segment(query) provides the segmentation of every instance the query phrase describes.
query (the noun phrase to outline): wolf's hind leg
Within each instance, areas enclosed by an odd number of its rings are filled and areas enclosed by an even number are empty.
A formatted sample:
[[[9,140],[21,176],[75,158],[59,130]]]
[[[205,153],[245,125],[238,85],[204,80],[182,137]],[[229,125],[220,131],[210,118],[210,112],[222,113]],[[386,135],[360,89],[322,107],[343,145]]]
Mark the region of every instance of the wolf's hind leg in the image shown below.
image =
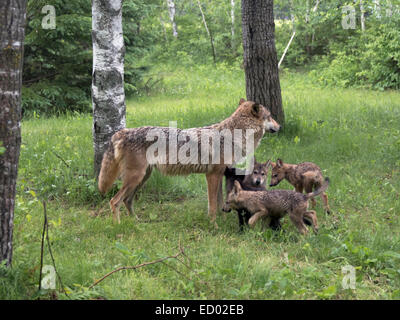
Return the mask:
[[[110,201],[110,207],[113,212],[113,216],[114,222],[120,223],[120,216],[119,207],[122,200],[123,200],[133,193],[133,196],[135,190],[142,181],[146,174],[146,166],[141,168],[129,169],[124,172],[123,181],[123,185],[117,193]]]
[[[128,211],[129,215],[134,215],[134,213],[136,217],[139,221],[139,217],[135,213],[133,207],[133,200],[137,192],[145,183],[151,175],[152,171],[152,169],[150,166],[146,169],[146,173],[144,177],[137,187],[131,192],[130,193],[123,201]]]
[[[293,211],[289,213],[289,217],[292,222],[296,227],[300,233],[304,235],[307,234],[308,231],[303,221],[303,215],[298,211]]]
[[[325,212],[328,214],[331,214],[331,212],[328,202],[328,195],[327,197],[326,193],[322,193],[321,196],[323,203]]]
[[[305,192],[308,193],[314,192],[313,191],[313,185],[312,183],[308,183],[305,188]],[[311,198],[313,199],[310,199],[312,208],[315,208],[316,204],[316,202],[315,198]]]
[[[312,226],[314,233],[318,233],[319,226],[318,225],[317,216],[316,211],[312,210],[305,212],[304,216],[312,221]]]

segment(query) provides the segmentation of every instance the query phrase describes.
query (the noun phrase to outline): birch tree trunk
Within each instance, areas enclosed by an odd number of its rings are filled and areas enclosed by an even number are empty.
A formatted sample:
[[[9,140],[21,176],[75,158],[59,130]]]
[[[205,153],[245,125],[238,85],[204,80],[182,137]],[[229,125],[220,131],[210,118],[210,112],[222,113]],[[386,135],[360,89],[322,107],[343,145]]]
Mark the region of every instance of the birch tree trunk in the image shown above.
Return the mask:
[[[124,56],[125,50],[124,45],[122,25],[122,0],[92,0],[92,31],[93,53],[92,93],[93,113],[93,130],[94,152],[94,171],[97,179],[100,169],[103,155],[108,146],[111,136],[116,132],[126,127],[125,112],[126,114],[124,87]]]
[[[381,19],[381,9],[380,0],[375,0],[373,1],[374,5],[374,12],[377,18],[380,19]]]
[[[176,26],[175,17],[176,12],[174,0],[167,0],[167,4],[169,13],[170,20],[172,25],[173,35],[176,39],[178,37],[177,24]]]
[[[315,5],[312,11],[314,12],[312,13],[316,13],[317,12],[320,1],[321,0],[317,0]],[[312,42],[312,47],[314,46],[315,34],[314,30],[312,33],[312,39],[311,44]]]
[[[231,47],[234,48],[235,46],[235,0],[231,0]]]
[[[12,259],[12,243],[16,185],[21,139],[20,123],[21,117],[21,97],[22,75],[25,31],[26,9],[26,0],[11,0],[0,2],[0,106],[0,223],[0,263],[5,260],[8,267],[11,263]]]
[[[209,37],[212,51],[213,59],[215,65],[216,61],[216,52],[214,44],[214,42],[212,34],[209,29],[205,18],[204,12],[203,12],[201,4],[199,0],[197,0],[197,3],[201,13],[203,23],[206,31]]]
[[[315,5],[313,9],[313,12],[316,12],[318,9],[318,5],[319,7],[320,0],[317,0]]]
[[[360,18],[361,22],[361,27],[362,31],[365,31],[365,12],[364,5],[362,0],[360,0],[360,4],[361,20]]]
[[[282,125],[284,124],[284,114],[282,106],[281,91],[279,79],[277,55],[275,45],[274,34],[275,30],[272,0],[242,0],[242,22],[243,36],[244,64],[246,84],[246,91],[247,99],[257,102],[269,108],[273,117]]]

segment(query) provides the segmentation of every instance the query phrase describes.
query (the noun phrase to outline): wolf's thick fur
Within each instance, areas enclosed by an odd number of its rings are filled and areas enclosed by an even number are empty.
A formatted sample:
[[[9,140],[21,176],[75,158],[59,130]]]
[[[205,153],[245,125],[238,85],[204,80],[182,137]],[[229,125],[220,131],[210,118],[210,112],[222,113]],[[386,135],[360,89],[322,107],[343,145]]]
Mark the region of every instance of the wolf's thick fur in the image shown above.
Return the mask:
[[[245,170],[237,168],[233,168],[227,167],[224,173],[225,179],[225,183],[226,195],[227,197],[234,187],[234,182],[237,181],[239,182],[243,190],[250,191],[266,191],[266,186],[267,178],[270,165],[269,159],[266,163],[258,163],[254,156],[253,160],[254,160],[253,170],[247,175]],[[239,230],[242,231],[245,222],[247,225],[251,215],[247,210],[243,209],[237,210],[239,222]],[[278,219],[271,219],[270,227],[275,230],[279,230],[281,226]]]
[[[284,163],[281,159],[279,159],[275,162],[277,163],[271,162],[272,168],[271,174],[271,178],[270,187],[275,186],[279,184],[281,180],[285,179],[294,186],[296,191],[302,193],[304,189],[306,193],[310,193],[314,189],[318,189],[323,184],[324,180],[321,169],[314,163],[310,162],[305,162],[298,164],[292,164]],[[322,192],[321,195],[326,213],[330,214],[330,209],[328,203],[328,198],[325,192]],[[312,205],[314,208],[316,203],[315,199],[312,199]]]
[[[114,220],[120,222],[119,207],[122,200],[129,213],[133,214],[132,204],[135,193],[145,182],[149,177],[154,166],[163,173],[169,175],[185,175],[193,173],[205,173],[208,186],[208,213],[212,222],[215,222],[218,206],[222,206],[222,180],[226,166],[234,164],[233,154],[224,155],[224,142],[221,140],[216,151],[212,146],[213,134],[228,130],[234,136],[234,129],[246,130],[250,129],[254,130],[254,151],[266,131],[275,132],[279,130],[281,126],[272,118],[268,109],[257,103],[241,99],[238,107],[230,117],[220,122],[210,126],[199,128],[185,129],[185,130],[163,127],[144,127],[129,129],[123,129],[112,136],[108,149],[104,155],[98,181],[99,190],[103,194],[109,190],[117,177],[122,176],[123,185],[116,195],[111,199],[110,204]],[[148,135],[156,133],[165,136],[167,146],[170,142],[168,135],[172,132],[178,136],[189,137],[189,140],[183,141],[178,140],[176,146],[178,154],[182,151],[187,157],[188,152],[192,152],[190,147],[196,147],[199,154],[189,155],[197,158],[197,163],[189,162],[184,163],[169,153],[169,146],[164,159],[157,151],[152,155],[148,153],[150,147],[154,147],[155,141],[150,141]],[[207,154],[204,149],[204,143],[200,143],[204,136],[207,140],[209,160],[204,162],[200,155]],[[246,134],[242,135],[242,154],[246,153]],[[220,152],[218,162],[214,161],[215,152]],[[189,151],[185,145],[188,141],[190,146]],[[233,139],[232,144],[237,145],[237,141]]]
[[[271,218],[280,219],[288,213],[291,221],[302,235],[308,232],[303,220],[306,218],[311,220],[314,232],[318,232],[318,225],[316,213],[314,210],[308,211],[308,200],[313,198],[325,191],[330,183],[327,177],[321,187],[313,192],[305,194],[289,190],[246,191],[242,189],[240,183],[236,180],[234,188],[229,194],[223,210],[238,209],[245,209],[253,215],[248,222],[251,227],[261,218],[269,221]]]

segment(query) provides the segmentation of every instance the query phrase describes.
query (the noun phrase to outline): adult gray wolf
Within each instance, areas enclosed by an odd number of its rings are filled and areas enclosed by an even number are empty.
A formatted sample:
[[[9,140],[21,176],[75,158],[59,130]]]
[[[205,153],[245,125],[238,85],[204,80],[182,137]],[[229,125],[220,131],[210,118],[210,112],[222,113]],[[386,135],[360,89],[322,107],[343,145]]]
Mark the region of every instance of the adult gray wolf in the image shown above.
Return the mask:
[[[222,179],[224,175],[225,168],[246,155],[246,151],[254,151],[266,131],[273,133],[279,131],[280,126],[271,116],[270,112],[266,107],[254,102],[241,99],[237,108],[231,116],[221,122],[205,127],[186,129],[180,129],[165,127],[144,127],[121,130],[113,135],[108,148],[104,155],[98,180],[99,191],[104,194],[110,189],[113,183],[118,176],[122,177],[123,184],[121,188],[110,201],[114,221],[120,222],[119,206],[122,200],[131,216],[134,212],[132,207],[134,195],[150,176],[154,167],[164,174],[169,175],[187,175],[193,173],[201,173],[206,175],[208,191],[208,214],[215,226],[216,212],[223,205],[222,190]],[[252,135],[243,134],[245,130]],[[237,153],[241,154],[238,159]]]

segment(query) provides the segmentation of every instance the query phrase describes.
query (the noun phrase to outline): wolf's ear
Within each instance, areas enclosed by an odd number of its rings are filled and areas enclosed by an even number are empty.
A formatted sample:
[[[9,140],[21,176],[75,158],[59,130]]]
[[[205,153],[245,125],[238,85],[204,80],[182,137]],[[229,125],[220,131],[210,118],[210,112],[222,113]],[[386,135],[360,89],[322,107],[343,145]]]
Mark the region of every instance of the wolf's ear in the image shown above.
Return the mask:
[[[238,105],[240,106],[242,104],[246,101],[244,98],[241,98]]]
[[[277,159],[276,164],[277,167],[280,168],[283,166],[283,161],[281,159]]]
[[[259,116],[260,110],[263,107],[260,104],[256,103],[255,102],[252,106],[252,107],[251,111],[254,116],[257,117]]]
[[[242,189],[240,184],[236,179],[234,182],[234,190],[235,194],[238,194]]]
[[[271,160],[267,160],[267,162],[263,165],[267,168],[272,167],[272,163]]]

